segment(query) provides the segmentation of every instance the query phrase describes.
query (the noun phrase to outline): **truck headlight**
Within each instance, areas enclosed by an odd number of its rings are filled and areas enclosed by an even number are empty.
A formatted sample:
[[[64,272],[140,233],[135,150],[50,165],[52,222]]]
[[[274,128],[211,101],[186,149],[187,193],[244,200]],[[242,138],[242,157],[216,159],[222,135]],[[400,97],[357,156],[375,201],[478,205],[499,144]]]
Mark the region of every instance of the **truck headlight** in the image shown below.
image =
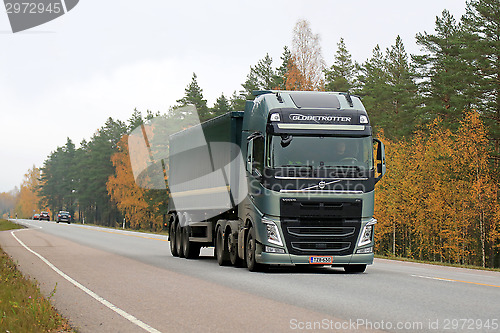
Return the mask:
[[[375,219],[371,219],[365,226],[363,229],[360,239],[358,243],[358,247],[359,247],[370,244],[372,240],[373,229],[374,223],[375,225],[377,221]]]
[[[278,113],[273,113],[272,115],[271,113],[270,120],[271,121],[280,121],[280,114]]]
[[[263,219],[262,222],[266,225],[267,237],[267,241],[272,244],[283,246],[283,243],[277,226],[274,222],[269,220]]]

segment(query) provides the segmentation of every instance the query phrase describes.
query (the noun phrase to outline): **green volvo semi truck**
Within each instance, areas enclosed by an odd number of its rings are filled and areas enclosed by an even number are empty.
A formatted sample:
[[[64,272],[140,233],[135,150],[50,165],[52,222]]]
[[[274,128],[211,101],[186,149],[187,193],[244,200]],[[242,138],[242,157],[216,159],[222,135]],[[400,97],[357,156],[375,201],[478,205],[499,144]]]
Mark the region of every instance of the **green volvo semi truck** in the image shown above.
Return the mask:
[[[349,272],[362,272],[373,262],[374,236],[374,188],[385,172],[384,144],[373,137],[368,115],[359,97],[347,93],[282,91],[256,91],[254,101],[246,101],[245,111],[234,111],[181,131],[170,136],[170,159],[168,164],[170,249],[173,256],[198,258],[201,247],[215,246],[214,253],[220,265],[246,265],[250,271],[260,270],[270,265],[329,265],[342,267]]]

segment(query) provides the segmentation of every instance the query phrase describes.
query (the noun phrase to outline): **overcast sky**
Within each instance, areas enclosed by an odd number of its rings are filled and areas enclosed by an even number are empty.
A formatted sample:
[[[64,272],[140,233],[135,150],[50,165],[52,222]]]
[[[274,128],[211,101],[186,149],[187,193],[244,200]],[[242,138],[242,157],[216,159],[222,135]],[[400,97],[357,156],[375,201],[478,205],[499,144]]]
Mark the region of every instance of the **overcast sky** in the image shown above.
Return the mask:
[[[81,0],[75,8],[60,18],[24,32],[13,34],[6,14],[2,6],[0,12],[0,192],[9,191],[20,185],[27,170],[34,165],[41,167],[47,156],[70,137],[76,145],[83,139],[89,139],[108,117],[123,120],[128,120],[134,109],[166,112],[174,102],[182,97],[194,71],[198,76],[198,80],[210,107],[222,92],[228,97],[236,90],[240,90],[251,67],[268,53],[273,58],[275,66],[279,66],[284,45],[291,46],[292,31],[298,19],[307,19],[314,33],[319,33],[326,63],[331,66],[339,39],[343,37],[355,61],[362,62],[369,58],[376,43],[384,50],[393,44],[397,35],[401,36],[408,53],[420,53],[414,37],[419,32],[433,32],[436,17],[447,8],[458,20],[465,10],[465,0],[421,0],[417,1],[379,0],[322,1],[318,0],[189,1],[151,0],[147,1],[117,0]]]

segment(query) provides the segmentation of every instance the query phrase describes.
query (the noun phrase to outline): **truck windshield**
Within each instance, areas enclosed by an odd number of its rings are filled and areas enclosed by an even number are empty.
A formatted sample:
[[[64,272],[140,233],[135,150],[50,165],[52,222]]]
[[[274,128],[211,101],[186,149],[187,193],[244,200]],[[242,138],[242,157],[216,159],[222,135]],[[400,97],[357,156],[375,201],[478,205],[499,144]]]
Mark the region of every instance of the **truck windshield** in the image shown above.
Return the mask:
[[[356,138],[344,137],[300,136],[287,137],[284,141],[281,136],[272,136],[269,143],[268,158],[268,166],[272,168],[283,167],[304,167],[304,166],[316,168],[321,167],[331,167],[354,166],[370,170],[373,166],[373,145],[371,137],[360,137]],[[282,145],[282,141],[287,142]]]

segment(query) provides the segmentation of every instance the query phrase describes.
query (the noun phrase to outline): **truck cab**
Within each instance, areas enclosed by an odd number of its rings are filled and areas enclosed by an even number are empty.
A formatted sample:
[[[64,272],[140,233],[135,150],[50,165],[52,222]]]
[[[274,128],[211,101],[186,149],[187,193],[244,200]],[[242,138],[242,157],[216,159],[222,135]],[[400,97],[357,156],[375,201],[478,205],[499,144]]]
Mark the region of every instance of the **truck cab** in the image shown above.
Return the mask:
[[[323,264],[344,266],[349,271],[364,271],[365,267],[373,262],[373,227],[377,221],[373,218],[374,204],[374,187],[385,171],[383,144],[373,138],[368,116],[358,97],[343,93],[259,91],[255,100],[247,103],[243,121],[242,151],[245,158],[249,193],[239,212],[239,219],[245,221],[244,228],[255,235],[254,243],[239,247],[239,255],[246,258],[249,266],[264,264]],[[378,163],[376,169],[373,152],[375,142],[378,152]],[[252,251],[255,246],[255,257],[243,252]]]

